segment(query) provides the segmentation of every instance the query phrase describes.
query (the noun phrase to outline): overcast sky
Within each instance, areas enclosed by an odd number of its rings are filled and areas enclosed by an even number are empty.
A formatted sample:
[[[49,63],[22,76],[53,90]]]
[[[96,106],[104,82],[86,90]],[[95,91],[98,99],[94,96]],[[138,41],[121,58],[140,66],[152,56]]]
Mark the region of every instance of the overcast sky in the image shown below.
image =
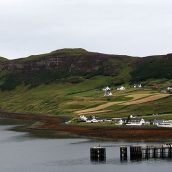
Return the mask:
[[[104,53],[133,55],[138,56],[143,56],[147,55],[172,53],[172,0],[92,0],[0,0],[0,55],[12,59],[27,56],[33,54],[45,53],[62,48],[71,48],[80,47],[92,51],[96,51]]]

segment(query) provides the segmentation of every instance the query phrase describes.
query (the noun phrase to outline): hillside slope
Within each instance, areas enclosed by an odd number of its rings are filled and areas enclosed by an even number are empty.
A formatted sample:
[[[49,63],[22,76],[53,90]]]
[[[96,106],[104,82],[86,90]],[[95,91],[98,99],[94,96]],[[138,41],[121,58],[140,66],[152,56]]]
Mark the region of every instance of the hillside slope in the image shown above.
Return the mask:
[[[125,102],[138,97],[143,94],[153,96],[158,93],[158,90],[149,90],[147,94],[143,89],[143,93],[135,94],[135,90],[128,88],[128,92],[118,94],[115,90],[116,86],[123,84],[132,86],[133,83],[138,83],[142,82],[146,87],[152,84],[160,84],[162,88],[165,86],[170,86],[172,82],[172,54],[157,56],[152,56],[143,58],[120,55],[112,55],[90,52],[83,49],[60,49],[46,54],[29,56],[29,57],[13,60],[8,60],[0,57],[0,109],[4,111],[42,113],[57,115],[74,115],[79,111],[96,107],[104,107],[101,111],[100,115],[107,115],[107,111],[109,116],[127,115],[130,113],[137,113],[141,115],[155,113],[171,113],[172,111],[171,96],[165,97],[160,100],[158,99],[154,102],[135,105],[127,105]],[[110,85],[113,90],[115,96],[111,98],[103,98],[102,87]],[[116,105],[118,101],[125,101],[117,105]],[[104,104],[108,104],[108,106],[104,106]]]
[[[71,82],[79,82],[85,79],[93,77],[98,75],[111,76],[118,76],[119,78],[116,82],[124,82],[125,80],[130,81],[130,69],[131,71],[133,60],[134,62],[136,58],[125,56],[112,55],[108,55],[97,53],[88,52],[82,49],[63,49],[59,50],[46,54],[40,55],[27,57],[22,59],[12,60],[0,62],[0,82],[1,80],[0,88],[3,90],[8,90],[13,89],[17,86],[21,84],[28,85],[32,87],[37,86],[41,84],[46,84],[51,82],[55,82],[59,80],[63,80]],[[125,75],[127,77],[122,77],[121,75]]]

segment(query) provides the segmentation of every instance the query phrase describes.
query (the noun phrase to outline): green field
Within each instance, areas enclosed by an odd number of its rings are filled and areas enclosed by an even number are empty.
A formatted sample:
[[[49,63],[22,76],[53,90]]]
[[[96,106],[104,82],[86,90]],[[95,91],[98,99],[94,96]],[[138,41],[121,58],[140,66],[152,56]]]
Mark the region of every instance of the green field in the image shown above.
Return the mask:
[[[20,86],[10,91],[0,91],[0,109],[4,111],[15,112],[23,112],[36,113],[56,115],[67,115],[73,117],[81,114],[84,112],[85,115],[95,114],[96,116],[117,117],[127,116],[131,114],[137,115],[148,116],[148,117],[152,114],[167,114],[162,118],[172,119],[172,96],[165,96],[161,98],[161,94],[156,90],[149,89],[145,88],[140,90],[131,88],[132,87],[126,84],[126,91],[117,92],[115,87],[112,87],[113,97],[104,97],[103,95],[102,88],[110,84],[111,79],[110,75],[106,77],[98,76],[91,79],[85,80],[82,82],[73,84],[65,82],[54,83],[46,85],[41,85],[37,87],[31,88],[24,86]],[[153,101],[140,103],[136,104],[126,105],[126,104],[135,100],[147,100],[146,98],[150,97],[155,95],[160,95],[160,98]]]

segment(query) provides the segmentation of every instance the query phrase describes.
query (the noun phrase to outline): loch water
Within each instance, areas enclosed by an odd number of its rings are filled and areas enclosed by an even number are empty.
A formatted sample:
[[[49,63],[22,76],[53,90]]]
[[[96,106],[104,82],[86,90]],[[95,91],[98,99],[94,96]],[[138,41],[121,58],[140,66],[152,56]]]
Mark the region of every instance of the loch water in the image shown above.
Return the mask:
[[[140,161],[130,162],[130,160],[123,162],[120,161],[119,148],[120,145],[143,144],[141,145],[147,144],[143,142],[136,143],[126,142],[121,141],[119,142],[106,142],[83,139],[45,139],[32,137],[27,133],[22,133],[9,130],[12,126],[0,126],[0,171],[5,172],[88,172],[92,171],[97,172],[139,172],[144,172],[148,171],[153,172],[172,172],[172,160],[162,159],[153,159]],[[103,146],[113,146],[106,148],[106,162],[102,163],[98,163],[90,162],[90,147],[95,146],[99,144]],[[154,143],[148,143],[151,144],[156,144]]]

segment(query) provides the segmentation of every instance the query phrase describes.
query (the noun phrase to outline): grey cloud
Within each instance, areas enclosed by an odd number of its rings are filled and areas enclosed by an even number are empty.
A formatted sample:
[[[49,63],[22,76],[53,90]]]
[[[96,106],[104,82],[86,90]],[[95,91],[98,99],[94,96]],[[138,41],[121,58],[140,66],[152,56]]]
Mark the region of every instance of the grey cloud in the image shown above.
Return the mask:
[[[172,17],[172,10],[171,12],[172,1],[168,0],[145,0],[143,1],[133,0],[65,0],[0,0],[0,56],[3,56],[11,58],[16,58],[34,54],[42,53],[61,48],[70,48],[81,47],[93,51],[97,51],[105,53],[124,54],[140,56],[169,53],[172,51],[172,46],[170,38],[172,37],[172,23],[170,22]]]

